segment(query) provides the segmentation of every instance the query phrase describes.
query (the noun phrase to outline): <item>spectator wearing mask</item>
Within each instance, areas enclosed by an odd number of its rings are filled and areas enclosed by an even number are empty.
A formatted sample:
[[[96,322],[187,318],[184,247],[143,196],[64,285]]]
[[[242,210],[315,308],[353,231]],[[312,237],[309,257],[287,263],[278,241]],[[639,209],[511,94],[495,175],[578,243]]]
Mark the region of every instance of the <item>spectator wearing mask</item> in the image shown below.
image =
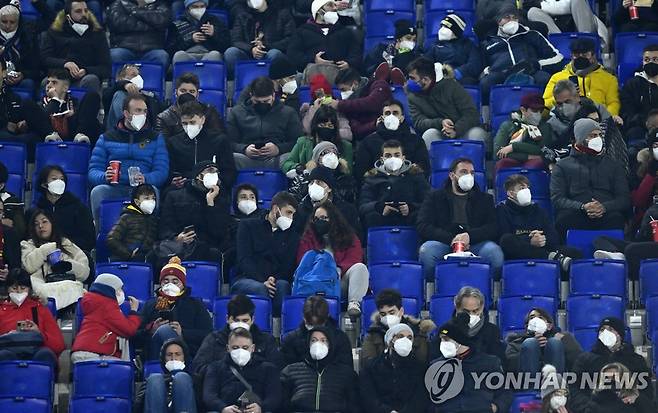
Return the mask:
[[[156,95],[152,92],[143,89],[144,85],[144,80],[140,73],[140,67],[135,64],[129,63],[125,63],[117,73],[114,84],[109,88],[104,89],[103,94],[103,104],[106,116],[104,121],[106,128],[115,128],[123,115],[123,102],[128,95],[135,94],[142,94],[147,100],[147,106],[153,109],[147,114],[149,123],[155,124],[157,114],[159,114],[161,105]]]
[[[298,76],[297,72],[294,66],[287,56],[283,55],[276,58],[270,64],[268,76],[274,83],[276,91],[276,96],[281,103],[292,108],[299,113],[301,105],[298,87],[301,81],[301,76]]]
[[[341,91],[342,100],[331,100],[327,105],[335,109],[349,120],[350,126],[356,140],[362,139],[376,130],[376,122],[385,103],[393,98],[390,87],[386,81],[374,79],[370,80],[361,77],[356,69],[352,68],[340,70],[336,76],[335,83]]]
[[[388,331],[395,326],[401,324],[409,325],[413,333],[413,339],[412,350],[417,361],[422,364],[426,364],[429,360],[429,346],[428,337],[436,327],[433,321],[429,319],[422,320],[406,314],[402,302],[402,295],[396,289],[383,289],[375,296],[375,303],[377,310],[370,315],[371,323],[363,342],[360,360],[362,366],[366,366],[370,361],[375,359],[384,352],[387,346],[385,337]]]
[[[438,38],[430,48],[424,55],[427,59],[451,67],[454,74],[454,78],[460,83],[464,85],[477,85],[479,77],[482,71],[482,59],[480,51],[474,42],[463,34],[467,24],[459,14],[448,14],[441,22],[438,34]]]
[[[576,384],[582,382],[582,375],[587,374],[591,377],[594,373],[599,373],[605,366],[611,363],[619,363],[625,366],[630,373],[643,374],[646,380],[650,380],[651,372],[643,356],[635,353],[633,345],[625,340],[626,328],[623,320],[613,317],[606,317],[600,322],[598,330],[598,339],[591,350],[583,353],[576,359],[572,370],[576,375],[576,381],[570,388],[569,409],[574,412],[589,411],[603,411],[592,396],[591,389],[582,389]],[[654,402],[653,388],[650,383],[639,391],[639,396],[646,400],[651,406]],[[648,410],[629,410],[641,412],[655,411],[655,407]],[[608,410],[612,412],[621,410]]]
[[[324,141],[317,144],[313,149],[311,160],[306,166],[313,168],[310,172],[322,166],[326,171],[331,173],[336,182],[333,186],[336,195],[348,203],[353,204],[356,202],[356,196],[359,188],[357,186],[351,171],[352,167],[352,161],[342,160],[338,148],[332,142]],[[335,157],[340,157],[337,165],[335,161]]]
[[[272,335],[261,330],[254,320],[255,305],[247,295],[237,294],[232,297],[227,306],[226,324],[224,328],[210,332],[204,339],[194,359],[193,366],[195,374],[203,376],[214,361],[221,360],[230,352],[228,348],[229,338],[232,332],[240,328],[247,330],[251,334],[254,346],[253,355],[262,359],[280,368],[284,367],[283,358],[279,350],[275,339]]]
[[[222,61],[222,54],[230,47],[230,34],[226,23],[219,18],[207,12],[208,0],[188,0],[184,2],[185,10],[184,14],[174,21],[169,36],[169,52],[173,55],[172,64],[188,61]]]
[[[560,71],[552,75],[545,89],[543,97],[548,108],[552,108],[556,104],[553,95],[553,90],[557,82],[561,80],[569,80],[576,84],[580,94],[596,102],[605,106],[609,113],[614,116],[619,115],[620,109],[619,85],[616,77],[608,72],[597,60],[595,42],[588,38],[574,39],[570,45],[571,61]]]
[[[593,230],[623,228],[625,220],[624,215],[630,205],[628,184],[622,167],[616,161],[601,157],[604,145],[599,124],[591,119],[579,119],[574,124],[575,143],[571,151],[571,155],[558,163],[553,169],[550,184],[552,204],[556,211],[556,226],[562,239],[566,238],[567,229],[586,229]]]
[[[276,101],[274,85],[270,78],[261,77],[254,80],[250,85],[251,93],[250,99],[234,107],[229,113],[227,123],[227,134],[232,140],[235,162],[238,170],[252,168],[279,167],[281,161],[285,161],[297,138],[303,135],[302,125],[298,115],[293,109],[281,103]]]
[[[32,351],[17,352],[18,348],[5,347],[0,344],[0,361],[25,360],[38,361],[48,363],[54,370],[57,366],[58,357],[65,349],[64,337],[55,319],[48,308],[41,304],[39,297],[34,294],[29,274],[18,268],[14,268],[7,278],[8,296],[4,301],[0,302],[0,309],[3,315],[0,319],[0,334],[4,337],[30,335],[37,341],[41,341],[38,346],[36,342],[32,349],[23,349]]]
[[[347,413],[355,413],[361,411],[360,407],[357,377],[352,366],[348,366],[339,362],[336,357],[335,339],[331,331],[323,327],[314,327],[309,332],[304,360],[287,366],[281,371],[282,395],[285,411],[303,412],[310,411],[321,411]]]
[[[427,177],[431,172],[429,157],[426,145],[420,137],[411,131],[411,127],[404,115],[403,103],[393,99],[385,103],[380,116],[377,120],[377,130],[361,142],[357,151],[354,172],[354,176],[359,180],[363,179],[364,174],[372,167],[379,158],[382,146],[386,141],[393,140],[400,142],[405,158],[422,169]]]
[[[233,217],[238,220],[252,218],[258,218],[263,216],[268,212],[261,208],[258,192],[258,189],[253,185],[249,183],[243,183],[235,187],[235,196],[233,200],[233,209],[234,213]]]
[[[276,0],[257,0],[247,2],[247,8],[235,17],[231,31],[231,46],[227,49],[224,57],[227,67],[229,80],[234,78],[234,68],[237,61],[242,60],[257,59],[274,60],[279,57],[283,57],[287,50],[295,29],[295,25],[290,12],[289,8],[283,7],[277,4]]]
[[[128,198],[132,190],[130,183],[128,168],[133,167],[140,168],[133,179],[138,184],[146,183],[155,187],[162,187],[167,177],[169,169],[169,159],[164,138],[155,131],[147,120],[148,108],[146,98],[142,95],[128,95],[124,101],[123,110],[123,117],[116,128],[101,135],[93,149],[89,163],[88,181],[92,188],[90,196],[90,203],[95,223],[99,222],[99,208],[101,201],[108,199]],[[112,161],[120,161],[118,177],[113,168]]]
[[[361,190],[359,211],[366,228],[381,226],[387,226],[414,225],[418,212],[423,201],[430,189],[422,169],[406,159],[401,142],[394,140],[385,141],[381,148],[381,158],[376,161],[373,168],[364,175],[364,183]]]
[[[519,111],[512,112],[510,119],[504,122],[499,128],[494,141],[494,151],[499,159],[496,164],[496,171],[507,168],[520,167],[532,169],[545,169],[542,148],[552,146],[552,129],[543,116],[543,112],[545,108],[544,100],[539,94],[531,93],[523,96],[520,103]]]
[[[382,42],[378,44],[370,50],[365,51],[364,62],[366,69],[366,73],[372,73],[377,80],[383,80],[394,85],[403,86],[406,80],[405,75],[405,71],[409,63],[420,56],[422,52],[422,47],[417,44],[417,29],[410,20],[397,20],[395,23],[395,34],[393,42]]]
[[[321,108],[325,106],[334,99],[332,87],[323,74],[316,74],[310,80],[309,85],[309,89],[313,103],[305,103],[300,106],[300,114],[305,133],[311,135],[311,123],[317,111]],[[347,117],[338,111],[338,135],[342,140],[353,141],[353,134]]]
[[[152,186],[145,184],[134,187],[131,197],[132,201],[129,205],[125,207],[118,221],[112,228],[107,236],[106,243],[111,255],[110,261],[123,261],[152,262],[154,245],[157,239],[158,229],[158,222],[157,217],[153,215],[156,207],[156,195]]]
[[[507,343],[505,358],[500,360],[507,360],[507,369],[516,372],[525,372],[533,374],[543,371],[544,365],[550,365],[559,373],[571,370],[576,359],[582,352],[581,346],[569,332],[562,332],[554,322],[552,316],[542,308],[532,308],[525,317],[526,331],[509,334],[506,339]]]
[[[15,5],[9,4],[0,8],[0,46],[3,48],[0,54],[0,60],[4,60],[10,67],[4,81],[9,86],[18,86],[29,90],[32,92],[39,75],[38,44],[37,34],[32,26],[27,24],[20,19],[21,15],[20,9]]]
[[[135,339],[138,344],[145,348],[147,360],[158,360],[163,343],[172,338],[179,338],[184,341],[189,350],[190,358],[194,357],[203,340],[212,330],[212,322],[205,305],[199,298],[192,297],[192,288],[186,285],[186,268],[182,266],[180,258],[173,256],[160,272],[159,279],[160,288],[156,292],[156,297],[148,300],[141,310],[141,324]]]
[[[164,0],[121,0],[112,2],[108,9],[105,19],[110,35],[110,55],[113,63],[135,61],[152,62],[161,65],[165,73],[169,64],[169,55],[165,49],[165,41],[167,30],[171,23],[171,9]]]
[[[3,224],[0,224],[0,292],[3,296],[7,294],[6,287],[7,289],[6,281],[10,269],[17,268],[21,268],[21,258],[20,241],[21,237],[16,233],[14,229]],[[4,213],[4,203],[0,198],[0,212]]]
[[[642,56],[642,69],[636,72],[633,77],[625,81],[620,93],[621,108],[620,115],[623,121],[625,135],[629,142],[643,140],[648,131],[647,124],[650,112],[655,111],[658,107],[658,44],[653,44],[645,47]]]
[[[562,376],[556,371],[555,366],[547,365],[542,370],[541,400],[541,411],[548,413],[570,413],[566,406],[568,401],[568,387]]]
[[[498,229],[494,204],[492,196],[482,191],[474,181],[474,169],[472,161],[466,158],[458,158],[452,162],[448,178],[445,182],[444,187],[431,192],[425,199],[418,214],[417,227],[420,238],[424,241],[420,248],[420,260],[423,265],[426,280],[433,280],[435,271],[435,265],[454,249],[468,251],[489,261],[494,277],[499,277],[504,258],[501,248],[497,245]],[[436,211],[446,211],[438,215]]]
[[[238,224],[237,241],[237,266],[238,278],[231,287],[231,293],[236,294],[251,294],[268,297],[272,299],[273,316],[279,316],[283,297],[290,294],[292,277],[295,269],[295,258],[299,237],[295,230],[290,230],[298,204],[295,198],[287,192],[278,192],[271,201],[271,209],[264,219],[243,220]]]
[[[630,370],[622,363],[614,362],[616,363],[610,363],[602,367],[598,377],[597,387],[592,391],[592,407],[596,412],[607,413],[619,412],[634,413],[647,413],[654,412],[656,408],[654,401],[650,399],[643,393],[638,390],[641,382],[639,378],[632,379]],[[651,380],[644,377],[647,381]]]
[[[359,379],[359,386],[361,391],[363,408],[368,412],[387,413],[392,411],[401,412],[424,412],[428,404],[427,393],[424,384],[425,368],[425,362],[418,360],[413,350],[414,331],[407,325],[402,323],[389,328],[385,335],[386,348],[384,352],[369,362],[361,372]]]
[[[631,191],[631,200],[634,211],[633,223],[636,228],[641,221],[645,213],[654,203],[653,195],[658,195],[655,189],[655,185],[658,171],[658,128],[653,128],[646,135],[645,147],[638,152],[636,158],[636,169],[630,180],[635,188]],[[658,109],[651,112],[658,122]]]
[[[42,65],[47,69],[67,69],[73,81],[72,86],[85,88],[100,94],[102,80],[110,77],[111,64],[109,50],[105,32],[94,16],[89,10],[85,1],[75,0],[66,0],[64,9],[58,13],[49,30],[42,36],[40,50]]]
[[[1,219],[2,224],[13,229],[16,234],[22,235],[26,233],[26,229],[23,209],[24,203],[14,194],[8,191],[7,185],[9,178],[8,170],[4,163],[0,162],[0,199],[1,200],[6,209]]]
[[[35,293],[45,301],[49,297],[55,298],[57,309],[62,309],[76,303],[79,298],[83,296],[83,282],[88,278],[90,269],[88,259],[84,252],[67,238],[62,237],[52,215],[45,211],[35,210],[28,223],[29,227],[29,239],[21,242],[21,257],[23,269],[30,274]]]
[[[255,354],[255,343],[252,335],[246,328],[238,327],[229,334],[225,356],[209,365],[204,381],[203,390],[203,401],[208,411],[225,412],[268,412],[277,411],[282,403],[282,390],[278,367]]]
[[[614,0],[622,6],[613,6],[612,10],[616,10],[611,17],[611,24],[616,28],[619,33],[628,32],[649,32],[658,31],[658,4],[651,3],[650,7],[646,7],[635,6],[634,0]],[[636,7],[637,19],[631,18],[630,6]]]
[[[80,306],[84,316],[84,320],[74,340],[71,351],[71,359],[73,363],[91,360],[108,360],[129,359],[128,348],[128,340],[137,333],[141,320],[138,314],[139,302],[135,297],[130,296],[126,297],[123,288],[123,281],[114,274],[104,273],[97,276],[88,291],[81,300]],[[120,307],[125,302],[127,297],[130,307],[129,315],[125,317]]]
[[[434,62],[424,57],[413,61],[408,68],[407,94],[409,102],[409,109],[413,122],[413,126],[417,133],[421,135],[429,151],[432,142],[439,140],[461,138],[480,140],[485,140],[487,136],[486,132],[479,127],[480,117],[478,110],[468,92],[454,79],[444,78],[442,70],[437,76]]]

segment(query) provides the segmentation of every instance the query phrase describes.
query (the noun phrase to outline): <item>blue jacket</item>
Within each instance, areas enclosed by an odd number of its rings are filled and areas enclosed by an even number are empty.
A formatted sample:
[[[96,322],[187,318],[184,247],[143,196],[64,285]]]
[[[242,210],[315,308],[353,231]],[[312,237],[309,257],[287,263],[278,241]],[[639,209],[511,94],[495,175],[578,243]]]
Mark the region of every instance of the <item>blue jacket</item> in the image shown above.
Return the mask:
[[[561,69],[561,64],[564,57],[541,33],[520,25],[517,33],[509,37],[503,37],[496,35],[487,37],[482,46],[484,53],[484,66],[489,68],[489,72],[498,72],[506,70],[523,61],[527,61],[534,64],[537,63],[540,69],[550,73],[553,73]]]
[[[522,237],[529,243],[529,239],[528,234],[534,230],[542,230],[546,238],[546,249],[552,250],[559,245],[559,240],[557,232],[554,226],[551,222],[547,214],[538,204],[534,203],[523,208],[509,199],[498,204],[496,208],[498,227],[501,236],[505,234],[511,234]]]
[[[145,128],[138,132],[127,130],[121,121],[117,128],[109,131],[100,136],[93,150],[90,158],[88,180],[91,187],[106,184],[105,173],[110,160],[121,160],[120,185],[129,185],[128,168],[137,165],[145,178],[146,183],[159,187],[163,186],[169,173],[169,159],[164,138],[151,128]]]
[[[483,69],[482,64],[482,57],[480,51],[471,39],[464,37],[446,41],[436,41],[425,54],[426,57],[434,62],[438,62],[451,65],[455,71],[455,79],[460,80],[463,76],[478,79]]]

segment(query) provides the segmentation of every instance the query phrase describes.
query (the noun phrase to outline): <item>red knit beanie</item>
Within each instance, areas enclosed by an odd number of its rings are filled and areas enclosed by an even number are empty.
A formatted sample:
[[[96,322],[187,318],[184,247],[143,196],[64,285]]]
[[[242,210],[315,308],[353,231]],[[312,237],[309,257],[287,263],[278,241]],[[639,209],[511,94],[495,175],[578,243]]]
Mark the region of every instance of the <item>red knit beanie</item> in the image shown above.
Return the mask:
[[[167,276],[172,275],[176,277],[185,285],[186,283],[186,268],[181,265],[181,261],[179,257],[173,256],[169,261],[161,270],[159,280],[161,284],[163,279],[163,278]]]
[[[310,87],[311,96],[315,97],[315,91],[322,88],[326,96],[332,96],[332,89],[331,85],[323,74],[316,74],[311,78],[309,83]]]

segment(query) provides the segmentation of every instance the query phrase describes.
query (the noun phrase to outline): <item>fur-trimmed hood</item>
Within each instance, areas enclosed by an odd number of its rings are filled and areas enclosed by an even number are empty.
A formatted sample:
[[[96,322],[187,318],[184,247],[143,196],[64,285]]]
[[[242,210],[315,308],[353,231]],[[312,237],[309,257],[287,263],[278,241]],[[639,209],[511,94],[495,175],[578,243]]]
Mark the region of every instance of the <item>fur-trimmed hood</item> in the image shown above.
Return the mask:
[[[399,174],[393,176],[402,176],[405,174],[423,174],[424,172],[422,168],[416,164],[413,164],[407,161],[406,161],[401,168]],[[375,163],[375,167],[366,172],[365,177],[371,177],[375,176],[379,174],[392,175],[388,173],[384,170],[383,164],[380,159]]]
[[[67,16],[64,10],[61,10],[57,15],[50,27],[53,31],[62,32],[65,28],[68,23]],[[94,31],[102,31],[103,29],[93,13],[89,10],[88,17],[88,23],[90,27]]]
[[[414,330],[414,335],[418,332],[426,336],[428,336],[431,332],[437,328],[436,324],[430,319],[421,319],[404,314],[401,321],[407,324]],[[380,332],[384,335],[386,328],[381,322],[381,317],[378,311],[374,311],[371,315],[371,320],[372,324],[369,328],[369,332]]]

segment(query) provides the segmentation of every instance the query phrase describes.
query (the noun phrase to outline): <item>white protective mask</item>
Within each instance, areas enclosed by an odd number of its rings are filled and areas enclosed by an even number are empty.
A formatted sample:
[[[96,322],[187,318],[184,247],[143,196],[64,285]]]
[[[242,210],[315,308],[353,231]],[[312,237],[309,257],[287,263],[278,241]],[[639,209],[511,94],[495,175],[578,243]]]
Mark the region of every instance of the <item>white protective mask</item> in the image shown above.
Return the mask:
[[[55,195],[62,195],[65,191],[66,187],[66,183],[62,180],[61,179],[57,179],[48,183],[47,187],[49,192],[50,192]]]
[[[441,341],[440,346],[440,351],[446,359],[454,358],[457,354],[458,347],[454,342],[450,341]]]
[[[542,114],[543,113],[539,112],[528,111],[524,117],[525,121],[530,125],[537,126],[540,124],[542,118]]]
[[[283,216],[281,216],[277,218],[276,223],[277,226],[280,230],[285,231],[289,229],[293,222],[292,218],[287,217]]]
[[[389,157],[391,158],[386,158],[383,163],[385,168],[386,169],[391,172],[394,172],[399,170],[402,166],[404,162],[405,161],[401,158],[397,157]]]
[[[326,24],[333,25],[338,22],[339,16],[337,12],[333,11],[328,11],[330,12],[325,12],[323,18]]]
[[[590,149],[598,153],[599,151],[600,153],[603,148],[603,141],[601,137],[597,137],[590,140],[587,145],[589,149]]]
[[[526,206],[530,205],[532,201],[532,197],[531,192],[529,188],[526,188],[522,189],[517,192],[516,199],[517,203],[521,206]]]
[[[567,397],[563,395],[557,395],[550,398],[550,405],[553,410],[557,410],[561,407],[567,406],[566,405],[567,401]]]
[[[217,172],[212,172],[214,173],[208,173],[204,174],[203,179],[203,184],[206,189],[210,189],[214,186],[216,186],[219,181],[219,177]]]
[[[308,188],[308,193],[311,200],[315,201],[319,201],[324,198],[325,194],[325,189],[321,186],[315,183],[312,183]]]
[[[502,32],[510,36],[516,34],[519,28],[519,24],[518,21],[512,21],[509,21],[506,23],[501,27],[500,28]]]
[[[12,32],[7,32],[0,30],[0,32],[5,39],[9,40],[13,38],[17,32],[16,30]]]
[[[170,360],[165,363],[165,367],[169,372],[180,371],[184,370],[185,368],[185,364],[183,361],[177,360]]]
[[[392,114],[387,116],[383,118],[384,125],[386,129],[394,131],[398,129],[400,124],[400,121],[397,116],[396,116]]]
[[[172,283],[167,283],[162,286],[161,287],[161,291],[166,295],[172,297],[178,296],[180,294],[181,290],[178,286]]]
[[[289,95],[294,94],[298,87],[296,80],[292,80],[290,81],[285,83],[282,87],[282,92],[285,94]]]
[[[190,15],[195,19],[198,20],[200,20],[206,12],[206,8],[205,7],[203,8],[193,8],[189,10]]]
[[[145,0],[143,1],[147,4],[150,4],[155,3],[156,0]]]
[[[652,148],[652,150],[653,156],[655,160],[658,160],[658,148]]]
[[[323,156],[322,159],[321,164],[326,167],[330,169],[334,170],[338,167],[339,163],[339,161],[338,157],[335,153],[331,152]]]
[[[542,319],[538,317],[534,317],[529,320],[527,330],[534,333],[543,334],[548,330],[548,326],[546,322]]]
[[[130,82],[139,88],[140,90],[143,89],[144,85],[144,79],[140,76],[142,75],[138,75],[130,79]]]
[[[606,346],[606,347],[611,348],[615,346],[617,342],[617,338],[615,334],[612,332],[608,330],[604,330],[599,333],[598,339]]]
[[[235,330],[238,328],[243,328],[247,330],[248,332],[250,329],[250,325],[244,322],[233,322],[229,324],[229,326],[231,331]]]
[[[132,126],[136,131],[140,131],[144,126],[146,122],[146,114],[136,114],[138,115],[133,115],[130,122]]]
[[[325,358],[328,354],[329,350],[327,344],[318,341],[311,344],[310,349],[310,353],[311,357],[315,360],[321,360]]]
[[[350,90],[346,91],[341,91],[341,98],[342,100],[346,100],[350,98],[354,92],[353,90]]]
[[[74,31],[80,36],[81,36],[88,30],[89,26],[88,24],[72,23],[71,26]]]
[[[242,367],[244,366],[250,361],[251,357],[251,353],[247,350],[239,348],[240,349],[235,349],[230,351],[230,355],[232,359],[238,366]]]
[[[148,199],[141,202],[139,207],[142,212],[147,215],[151,215],[155,209],[156,205],[156,201],[154,200]]]
[[[438,34],[438,40],[441,41],[447,41],[452,40],[456,38],[455,34],[448,28],[444,26],[443,26],[439,29]]]
[[[458,185],[462,191],[466,192],[470,191],[473,188],[474,184],[474,176],[471,174],[466,174],[459,177],[458,181]]]
[[[20,307],[25,300],[27,298],[28,294],[27,292],[17,293],[11,292],[13,293],[9,293],[9,297],[11,301],[15,304]]]
[[[118,305],[121,306],[125,301],[125,293],[122,291],[120,291],[120,292],[116,294],[116,297]]]
[[[470,314],[469,317],[469,324],[468,322],[469,328],[473,328],[474,327],[480,322],[481,318],[480,316],[472,314]]]
[[[394,349],[397,354],[402,357],[407,357],[411,353],[413,344],[411,340],[407,337],[403,337],[396,340],[394,344]]]
[[[250,8],[258,10],[262,8],[264,3],[264,0],[247,0],[247,3]]]
[[[394,315],[389,314],[381,318],[381,322],[389,328],[393,327],[401,322],[401,317],[396,314],[392,314]]]
[[[197,137],[200,132],[202,128],[202,125],[195,124],[192,124],[188,125],[183,125],[183,129],[190,139],[193,139]]]
[[[408,40],[404,40],[400,42],[400,49],[405,49],[410,51],[414,49],[416,45],[417,44],[413,41]]]
[[[257,209],[257,205],[256,201],[252,200],[242,200],[238,202],[238,210],[244,214],[246,215],[250,215],[252,213]]]

